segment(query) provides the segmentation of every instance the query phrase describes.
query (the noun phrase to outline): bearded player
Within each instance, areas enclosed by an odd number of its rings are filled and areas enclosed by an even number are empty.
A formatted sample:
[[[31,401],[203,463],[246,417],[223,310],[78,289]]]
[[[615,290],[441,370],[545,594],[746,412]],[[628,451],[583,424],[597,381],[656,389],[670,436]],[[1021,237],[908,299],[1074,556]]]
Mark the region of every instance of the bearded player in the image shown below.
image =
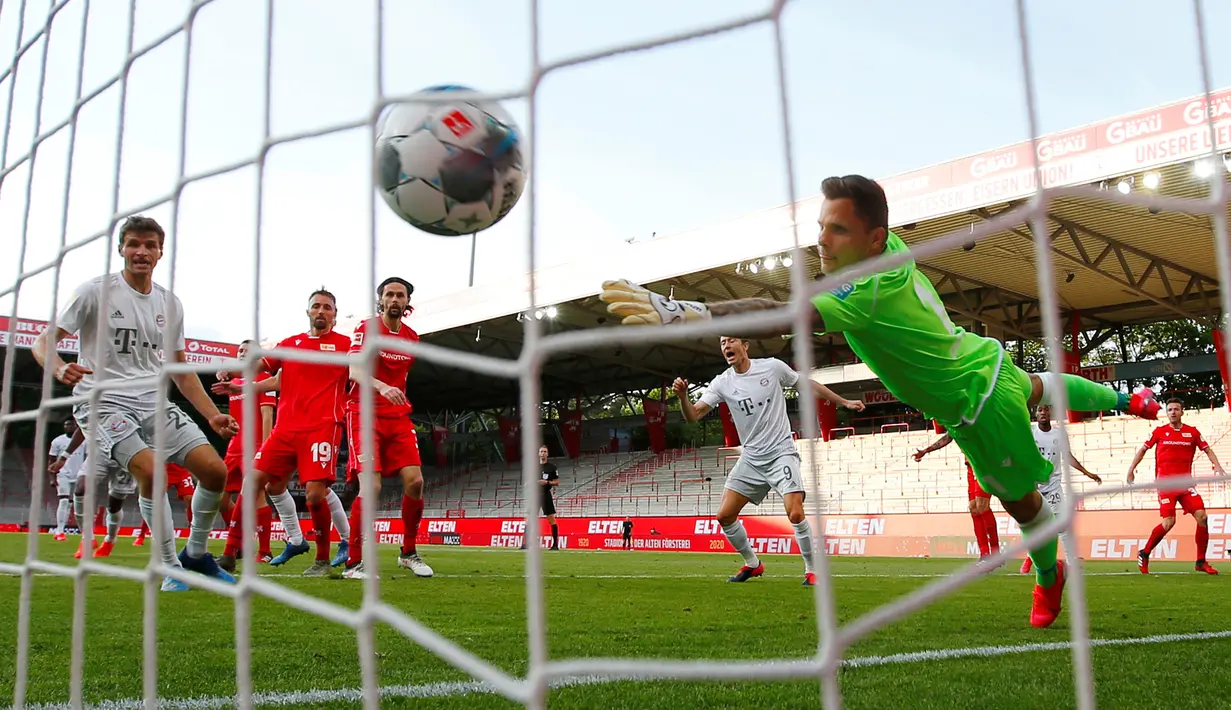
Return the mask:
[[[162,255],[165,237],[163,228],[153,219],[136,216],[128,218],[121,227],[118,251],[124,262],[121,272],[103,275],[79,285],[58,316],[56,332],[41,332],[32,345],[32,353],[42,368],[50,370],[61,383],[72,386],[74,395],[82,398],[98,389],[101,382],[137,382],[131,387],[101,389],[96,397],[75,407],[74,416],[83,430],[96,439],[101,459],[95,465],[104,469],[114,464],[134,477],[140,489],[139,507],[147,524],[153,519],[155,460],[152,444],[159,419],[165,427],[166,460],[186,467],[200,481],[190,533],[183,551],[177,556],[168,498],[161,498],[163,527],[154,533],[163,564],[234,582],[205,549],[225,483],[225,468],[220,457],[194,422],[175,403],[160,400],[158,382],[165,361],[186,362],[181,299],[153,282],[153,272]],[[196,374],[185,372],[169,375],[178,389],[221,437],[233,435],[235,420],[219,412]],[[68,363],[60,358],[55,343],[77,332],[81,333],[78,362]],[[166,591],[183,591],[188,586],[168,576],[161,587]]]
[[[258,393],[280,391],[276,421],[269,435],[255,456],[256,490],[264,490],[278,513],[287,535],[287,545],[282,553],[269,562],[276,567],[311,549],[303,536],[294,502],[287,490],[290,478],[296,471],[306,490],[307,506],[313,521],[316,559],[303,576],[321,577],[330,575],[330,538],[332,522],[328,498],[331,484],[336,480],[335,457],[341,436],[348,371],[347,365],[314,363],[280,358],[276,352],[294,349],[312,352],[341,353],[349,349],[350,339],[333,330],[337,318],[336,297],[322,287],[311,294],[306,313],[310,324],[309,331],[284,339],[276,346],[274,354],[263,357],[257,370],[277,374],[252,386]],[[226,550],[219,564],[234,565],[234,557],[243,541],[242,515],[236,514],[231,517]],[[242,511],[243,492],[236,499],[235,508]]]
[[[1053,466],[1039,452],[1030,431],[1030,407],[1050,403],[1061,387],[1066,391],[1070,410],[1081,411],[1121,410],[1148,419],[1156,418],[1159,406],[1148,388],[1130,397],[1076,375],[1028,374],[1012,363],[998,341],[967,332],[953,324],[932,284],[910,259],[903,264],[814,296],[813,332],[843,333],[854,352],[898,399],[943,425],[965,454],[982,487],[996,496],[1030,539],[1036,577],[1030,622],[1035,627],[1049,627],[1060,613],[1066,569],[1057,558],[1057,538],[1038,535],[1055,516],[1036,486],[1049,478]],[[818,250],[824,274],[837,274],[847,267],[884,254],[909,254],[906,244],[888,229],[888,204],[882,187],[864,176],[852,175],[823,181]],[[668,299],[624,280],[604,282],[601,297],[625,325],[676,323],[744,312],[775,310],[789,305],[772,299],[752,298],[709,304]],[[790,327],[755,328],[785,334]]]
[[[1196,428],[1182,423],[1183,405],[1181,401],[1175,398],[1168,400],[1166,410],[1168,422],[1154,430],[1149,438],[1137,451],[1129,467],[1127,482],[1131,485],[1135,479],[1135,470],[1149,449],[1155,448],[1155,479],[1171,477],[1191,477],[1195,452],[1199,449],[1207,455],[1215,472],[1221,475],[1225,473],[1215,453]],[[1209,537],[1208,522],[1203,500],[1193,487],[1178,490],[1159,488],[1157,492],[1162,522],[1154,528],[1146,545],[1138,554],[1138,565],[1141,573],[1148,574],[1150,554],[1176,524],[1176,504],[1192,516],[1196,523],[1196,571],[1214,575],[1219,573],[1205,560]]]
[[[968,510],[972,518],[976,541],[980,551],[980,559],[984,560],[1000,550],[996,518],[990,504],[991,495],[984,490],[976,478],[969,462],[965,460],[968,488]],[[928,454],[946,447],[952,441],[952,437],[947,433],[927,447],[915,452],[912,456],[914,461],[919,462]]]
[[[416,539],[424,508],[422,471],[416,431],[410,419],[412,408],[405,391],[413,356],[393,350],[380,350],[376,358],[373,376],[366,376],[355,366],[350,369],[351,386],[347,402],[348,460],[348,481],[360,480],[360,493],[351,507],[349,556],[344,576],[353,579],[364,579],[362,509],[363,500],[379,500],[382,477],[398,475],[402,482],[401,514],[403,525],[403,543],[397,565],[421,577],[431,577],[434,571],[417,554]],[[419,341],[418,334],[401,320],[414,310],[408,303],[414,286],[400,277],[389,277],[377,287],[377,317],[359,323],[352,336],[349,353],[362,353],[365,337],[372,334],[410,342]],[[365,449],[360,402],[362,386],[374,389],[374,416],[370,421],[374,449],[369,453]],[[375,476],[364,475],[361,470],[369,461]]]
[[[244,453],[244,421],[243,404],[244,398],[243,379],[222,377],[228,373],[217,373],[221,381],[213,385],[212,390],[217,394],[226,394],[229,398],[229,412],[236,420],[239,430],[229,443],[224,459],[227,470],[226,488],[220,512],[228,527],[237,510],[234,499],[242,490]],[[257,562],[268,563],[272,558],[270,543],[272,523],[272,513],[264,490],[257,490],[256,531],[258,543]],[[257,393],[258,434],[255,440],[257,449],[267,440],[272,429],[277,398],[273,392]],[[255,341],[247,339],[238,346],[237,359],[245,361]],[[267,372],[260,372],[254,378],[255,382],[262,382],[270,377]],[[220,559],[220,564],[231,565],[232,561],[228,559]],[[242,545],[233,554],[242,553]]]
[[[753,549],[739,515],[747,504],[760,505],[771,488],[780,494],[804,562],[804,586],[813,586],[815,582],[812,529],[804,513],[805,490],[803,486],[801,460],[793,439],[783,387],[798,387],[799,374],[777,358],[749,358],[747,340],[724,336],[719,339],[720,350],[730,367],[712,380],[695,405],[690,399],[687,380],[676,378],[673,384],[685,421],[695,422],[723,402],[728,405],[742,444],[740,457],[726,478],[717,518],[728,541],[742,557],[744,564],[728,581],[741,583],[764,574],[764,566]],[[818,383],[807,380],[816,395],[848,409],[863,411],[864,403],[844,399]]]

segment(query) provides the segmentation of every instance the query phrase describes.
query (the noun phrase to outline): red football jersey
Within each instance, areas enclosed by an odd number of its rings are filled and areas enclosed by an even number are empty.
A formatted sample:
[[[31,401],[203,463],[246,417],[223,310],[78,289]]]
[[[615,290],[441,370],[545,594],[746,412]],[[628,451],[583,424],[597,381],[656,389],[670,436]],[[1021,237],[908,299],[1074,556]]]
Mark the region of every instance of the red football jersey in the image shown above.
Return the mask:
[[[244,410],[243,406],[244,394],[230,394],[228,412],[236,421],[240,431],[230,439],[226,454],[230,456],[242,456],[242,449],[244,437]],[[276,406],[277,398],[275,392],[265,392],[257,395],[258,432],[255,439],[258,449],[262,442],[262,433],[259,428],[261,406]],[[266,372],[258,372],[254,381],[260,382],[272,376]],[[242,387],[244,382],[242,378],[231,379],[232,385]]]
[[[267,370],[272,373],[282,372],[278,401],[276,428],[282,431],[304,431],[316,429],[325,424],[340,424],[344,418],[344,409],[349,370],[348,365],[331,365],[281,359],[275,354],[264,357]],[[350,341],[346,336],[331,331],[316,337],[306,333],[286,338],[275,347],[282,348],[337,353],[347,352]]]
[[[175,463],[167,462],[165,466],[167,474],[167,487],[173,487],[189,479],[191,475],[189,471],[183,467]]]
[[[400,388],[405,394],[408,375],[415,358],[405,353],[382,350],[376,360],[374,377],[382,382]],[[408,416],[412,410],[411,404],[395,405],[378,393],[374,393],[374,399],[377,416]],[[403,323],[397,332],[392,331],[385,325],[384,320],[377,318],[376,326],[382,336],[417,342],[419,338],[418,333]],[[353,334],[349,353],[361,352],[368,320],[359,323]],[[357,382],[352,384],[348,400],[348,409],[357,415],[360,411],[360,387]]]
[[[1178,430],[1168,423],[1155,429],[1146,443],[1147,448],[1155,447],[1155,477],[1180,476],[1189,476],[1192,472],[1192,465],[1196,450],[1205,451],[1208,447],[1197,428],[1183,424]]]

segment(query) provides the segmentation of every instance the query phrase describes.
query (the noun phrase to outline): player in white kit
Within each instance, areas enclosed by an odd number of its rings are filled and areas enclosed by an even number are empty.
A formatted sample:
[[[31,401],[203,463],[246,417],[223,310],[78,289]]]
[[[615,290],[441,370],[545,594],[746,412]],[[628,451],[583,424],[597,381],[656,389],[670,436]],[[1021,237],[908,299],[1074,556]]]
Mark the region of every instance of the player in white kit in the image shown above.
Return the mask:
[[[48,471],[55,476],[58,500],[56,519],[57,524],[53,534],[54,541],[66,541],[66,528],[71,508],[71,498],[75,481],[75,472],[65,471],[65,464],[69,456],[68,447],[73,435],[77,430],[76,421],[70,417],[63,422],[64,432],[52,441],[48,455]]]
[[[185,466],[200,483],[193,501],[193,521],[185,548],[177,557],[170,504],[164,495],[162,527],[153,526],[154,449],[159,394],[157,382],[164,361],[186,361],[181,300],[151,280],[153,271],[162,256],[165,237],[162,227],[153,219],[137,216],[128,218],[121,227],[118,250],[124,262],[123,271],[97,277],[79,286],[59,313],[56,332],[43,331],[32,346],[32,355],[63,384],[71,385],[75,396],[88,395],[103,383],[143,380],[140,384],[98,392],[97,404],[83,403],[74,408],[74,418],[96,444],[99,462],[87,455],[87,476],[93,463],[102,469],[114,464],[137,480],[141,514],[153,532],[164,566],[178,567],[233,583],[235,579],[220,569],[205,547],[222,497],[226,474],[222,460],[195,423],[173,403],[164,400],[165,460]],[[170,375],[179,390],[222,437],[233,436],[237,428],[233,417],[220,413],[195,373],[182,373]],[[54,345],[73,333],[80,333],[80,354],[76,363],[62,361]],[[165,592],[187,590],[184,583],[167,576],[162,587]]]
[[[1054,466],[1048,481],[1038,484],[1038,490],[1053,510],[1059,510],[1063,499],[1063,477],[1060,456],[1061,449],[1060,431],[1052,427],[1051,409],[1047,404],[1036,407],[1035,422],[1032,426],[1033,436],[1041,454]],[[1078,554],[1076,549],[1072,544],[1072,538],[1066,531],[1059,535],[1061,545],[1067,558],[1071,561]],[[1097,483],[1102,484],[1101,478],[1087,470],[1070,452],[1070,465],[1075,469]],[[1031,559],[1027,556],[1022,564],[1021,574],[1029,574],[1032,568]]]
[[[685,419],[693,423],[724,401],[728,405],[742,445],[740,457],[727,476],[717,518],[729,542],[743,558],[744,564],[728,581],[743,582],[763,574],[764,566],[750,544],[739,514],[749,502],[759,506],[772,488],[781,496],[805,565],[804,586],[815,585],[812,551],[812,531],[804,512],[805,491],[802,480],[801,460],[793,439],[783,387],[797,387],[800,375],[782,361],[774,358],[749,359],[747,340],[725,336],[720,339],[720,348],[730,367],[713,379],[695,405],[688,395],[688,381],[678,378],[673,383]],[[861,411],[864,403],[844,399],[823,386],[808,379],[813,394],[850,409]]]

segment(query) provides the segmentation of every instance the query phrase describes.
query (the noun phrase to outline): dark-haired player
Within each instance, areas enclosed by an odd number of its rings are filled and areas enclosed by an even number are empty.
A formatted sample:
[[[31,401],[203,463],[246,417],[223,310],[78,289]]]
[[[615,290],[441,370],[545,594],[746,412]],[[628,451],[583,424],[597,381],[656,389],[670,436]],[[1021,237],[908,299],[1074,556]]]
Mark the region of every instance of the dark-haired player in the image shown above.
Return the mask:
[[[309,331],[283,339],[276,347],[275,353],[262,358],[258,371],[276,373],[272,378],[252,384],[256,392],[280,391],[276,423],[255,457],[254,464],[257,471],[257,489],[263,489],[279,515],[287,534],[287,545],[282,553],[269,562],[278,566],[311,549],[302,533],[294,502],[286,489],[291,475],[297,472],[306,489],[307,506],[312,517],[316,547],[316,560],[303,574],[307,576],[328,576],[330,572],[330,539],[332,520],[328,497],[330,486],[336,479],[335,462],[342,428],[348,371],[347,365],[315,363],[280,358],[277,351],[298,350],[326,353],[345,353],[351,340],[334,331],[337,313],[335,295],[321,287],[311,294],[307,310],[310,326]],[[231,516],[226,550],[220,562],[233,568],[235,553],[244,542],[241,514]],[[242,510],[242,492],[235,503],[236,510]]]
[[[128,218],[120,228],[119,253],[125,262],[122,271],[98,277],[79,285],[58,316],[56,331],[38,334],[31,351],[41,366],[52,371],[57,380],[73,387],[74,396],[83,396],[95,390],[101,382],[144,380],[146,384],[123,388],[109,388],[99,392],[97,400],[77,405],[73,414],[81,428],[96,440],[101,460],[90,464],[102,469],[118,466],[137,480],[141,515],[148,525],[153,520],[155,456],[152,448],[160,403],[164,409],[166,461],[184,466],[198,479],[200,487],[193,500],[193,521],[184,550],[176,557],[169,499],[161,498],[163,526],[154,533],[163,564],[234,582],[205,549],[223,493],[226,471],[221,459],[192,419],[170,401],[159,402],[157,381],[164,361],[185,362],[184,314],[180,299],[152,281],[153,271],[162,257],[165,235],[161,226],[152,218],[137,216]],[[169,378],[220,436],[234,435],[235,421],[217,409],[196,373],[174,373]],[[56,343],[78,331],[81,335],[78,362],[66,364],[57,353]],[[188,587],[170,576],[163,581],[163,591],[182,591]]]
[[[360,493],[351,507],[349,557],[344,577],[364,579],[362,511],[363,500],[379,500],[382,477],[398,475],[402,482],[401,514],[403,525],[403,543],[397,565],[421,577],[432,577],[433,571],[417,553],[416,539],[424,508],[422,471],[416,431],[410,419],[412,407],[406,395],[406,382],[414,358],[409,353],[382,349],[377,355],[373,374],[367,377],[356,367],[350,368],[350,377],[353,381],[347,400],[348,460],[348,481],[360,480]],[[374,335],[416,343],[420,336],[401,320],[414,310],[409,304],[414,285],[400,277],[389,277],[377,287],[377,316],[359,323],[352,336],[349,353],[362,352],[366,337]],[[371,426],[374,448],[370,453],[365,451],[360,403],[362,386],[374,389],[374,417],[367,422]],[[359,475],[369,458],[376,476],[368,477]]]
[[[1070,410],[1082,411],[1120,410],[1149,419],[1156,418],[1159,406],[1149,388],[1130,397],[1076,375],[1028,374],[1011,361],[998,341],[968,332],[953,324],[933,285],[911,259],[901,265],[825,291],[812,298],[814,332],[844,333],[850,347],[897,398],[941,423],[963,451],[982,487],[998,497],[1029,539],[1055,517],[1036,487],[1049,478],[1053,466],[1040,454],[1031,433],[1030,408],[1051,403],[1054,394],[1064,387]],[[857,174],[823,180],[818,250],[824,274],[840,274],[843,269],[884,254],[908,254],[908,246],[888,229],[888,204],[883,189],[874,181]],[[777,310],[789,304],[760,297],[709,304],[668,299],[624,280],[604,282],[601,297],[612,314],[623,316],[623,324],[667,324],[751,311]],[[1057,538],[1033,540],[1032,556],[1036,578],[1030,622],[1035,627],[1051,626],[1061,609],[1065,565],[1057,559]],[[756,329],[786,334],[791,328],[773,327]]]
[[[1155,479],[1170,477],[1191,477],[1195,452],[1199,449],[1207,455],[1215,472],[1221,475],[1225,473],[1215,453],[1196,428],[1182,423],[1183,407],[1181,400],[1172,398],[1167,403],[1166,410],[1168,422],[1156,428],[1148,439],[1137,451],[1129,467],[1127,482],[1131,485],[1135,479],[1135,470],[1149,449],[1155,448]],[[1187,513],[1191,515],[1196,523],[1196,571],[1214,575],[1219,574],[1205,559],[1209,539],[1208,522],[1203,500],[1193,487],[1178,490],[1157,489],[1160,506],[1161,523],[1154,528],[1146,545],[1138,554],[1138,565],[1141,573],[1148,574],[1150,554],[1175,525],[1177,503]]]

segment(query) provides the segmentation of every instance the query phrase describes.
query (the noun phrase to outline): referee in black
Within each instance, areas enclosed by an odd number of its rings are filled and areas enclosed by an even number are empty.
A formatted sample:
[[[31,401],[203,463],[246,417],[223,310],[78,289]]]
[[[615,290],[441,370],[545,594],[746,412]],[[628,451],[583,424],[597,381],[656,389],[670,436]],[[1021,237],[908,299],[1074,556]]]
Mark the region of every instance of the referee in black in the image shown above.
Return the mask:
[[[630,517],[626,516],[625,520],[622,524],[623,549],[632,549],[632,538],[633,524]]]
[[[556,510],[553,495],[553,489],[559,485],[559,478],[557,467],[548,461],[549,451],[548,446],[544,445],[539,448],[539,461],[541,470],[540,483],[542,490],[540,505],[542,511],[551,527],[552,543],[551,550],[558,550],[558,527],[556,519]]]

